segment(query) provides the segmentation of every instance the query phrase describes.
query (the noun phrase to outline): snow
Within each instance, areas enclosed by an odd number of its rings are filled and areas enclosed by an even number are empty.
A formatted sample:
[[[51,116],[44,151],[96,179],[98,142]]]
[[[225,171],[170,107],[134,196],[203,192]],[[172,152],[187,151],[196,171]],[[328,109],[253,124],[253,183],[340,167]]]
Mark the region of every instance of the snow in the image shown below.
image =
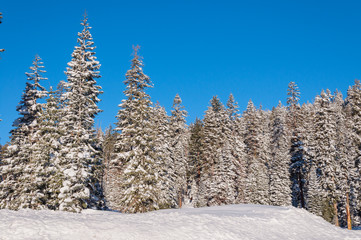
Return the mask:
[[[80,214],[64,212],[44,210],[39,211],[29,210],[12,211],[8,210],[0,210],[0,240],[13,239],[125,239],[129,240],[134,239],[158,239],[240,239],[246,240],[267,239],[299,239],[316,240],[325,239],[329,240],[336,239],[361,239],[361,231],[341,229],[328,223],[321,218],[313,215],[304,210],[291,207],[280,207],[256,205],[244,205],[233,205],[203,208],[190,208],[163,210],[140,214],[125,214],[107,211],[85,210]]]

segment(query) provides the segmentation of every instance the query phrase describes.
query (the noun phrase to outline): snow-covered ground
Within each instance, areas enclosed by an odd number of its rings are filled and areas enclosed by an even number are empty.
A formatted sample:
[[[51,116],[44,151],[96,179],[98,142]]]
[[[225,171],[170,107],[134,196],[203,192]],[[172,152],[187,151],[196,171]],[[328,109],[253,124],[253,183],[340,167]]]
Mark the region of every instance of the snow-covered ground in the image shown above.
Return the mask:
[[[63,212],[22,210],[18,211],[0,210],[0,239],[99,239],[103,240],[110,239],[138,239],[142,240],[149,239],[165,240],[182,239],[240,239],[244,240],[251,239],[285,239],[289,240],[294,239],[323,239],[327,240],[334,239],[357,239],[361,240],[361,231],[350,231],[338,228],[315,216],[303,210],[290,207],[278,207],[255,205],[230,205],[228,206],[201,208],[189,208],[157,211],[143,214],[124,214],[113,212],[86,210],[79,214]]]

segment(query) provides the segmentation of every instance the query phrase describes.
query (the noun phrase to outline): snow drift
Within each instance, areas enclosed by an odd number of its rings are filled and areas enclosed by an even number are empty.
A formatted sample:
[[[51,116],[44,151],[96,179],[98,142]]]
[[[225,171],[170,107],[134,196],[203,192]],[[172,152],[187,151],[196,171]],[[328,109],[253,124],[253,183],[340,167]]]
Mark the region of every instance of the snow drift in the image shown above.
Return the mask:
[[[351,231],[333,226],[319,217],[313,215],[304,210],[291,207],[280,207],[256,205],[245,205],[241,204],[206,208],[190,208],[163,210],[141,214],[123,214],[115,212],[86,210],[79,214],[65,212],[22,210],[18,211],[0,210],[0,239],[4,240],[9,239],[115,239],[155,239],[159,240],[180,239],[260,239],[318,239],[338,239],[361,239],[361,231]]]

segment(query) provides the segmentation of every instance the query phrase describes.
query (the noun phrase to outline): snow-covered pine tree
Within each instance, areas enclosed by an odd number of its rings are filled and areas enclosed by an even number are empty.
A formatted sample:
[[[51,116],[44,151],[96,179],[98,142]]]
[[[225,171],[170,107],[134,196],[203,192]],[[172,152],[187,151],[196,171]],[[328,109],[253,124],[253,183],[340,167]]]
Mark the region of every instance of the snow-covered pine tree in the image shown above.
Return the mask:
[[[236,195],[235,166],[233,157],[230,150],[230,143],[231,129],[228,128],[229,124],[226,122],[230,121],[225,108],[216,95],[212,99],[204,118],[204,140],[202,148],[202,170],[200,178],[198,206],[208,206],[228,204],[234,203]]]
[[[231,133],[229,137],[230,143],[230,147],[227,148],[227,151],[230,150],[234,160],[236,176],[235,180],[236,182],[236,198],[235,203],[240,203],[244,202],[244,191],[246,182],[245,163],[245,157],[244,150],[245,152],[245,147],[243,139],[243,132],[241,120],[238,108],[238,104],[235,100],[232,93],[230,94],[227,102],[227,107],[226,111],[229,117],[229,121],[227,121],[228,127],[226,128],[230,129]]]
[[[104,139],[102,143],[102,157],[103,161],[104,171],[102,182],[103,190],[105,196],[106,206],[108,208],[113,208],[112,204],[117,196],[119,191],[115,188],[120,185],[116,183],[116,179],[118,179],[119,170],[110,168],[112,159],[114,158],[115,144],[117,137],[117,133],[113,129],[111,125],[105,130]]]
[[[116,150],[116,155],[115,159],[112,163],[111,168],[121,167],[121,171],[118,182],[120,191],[118,197],[112,204],[114,209],[130,213],[145,212],[159,209],[159,199],[160,189],[158,189],[159,183],[159,169],[156,168],[157,164],[157,153],[155,152],[156,144],[154,137],[155,133],[152,118],[152,103],[149,95],[145,92],[148,87],[153,87],[149,77],[142,72],[143,64],[138,54],[139,46],[135,47],[134,57],[132,60],[131,69],[127,71],[125,83],[126,87],[124,93],[126,97],[120,105],[120,109],[117,116],[118,120],[116,130],[120,132],[115,144]]]
[[[61,178],[59,175],[58,164],[60,153],[60,144],[59,139],[61,135],[58,128],[59,116],[60,111],[57,104],[57,101],[54,96],[55,92],[50,87],[49,96],[45,105],[43,113],[38,120],[39,127],[35,135],[37,140],[31,147],[32,155],[31,159],[32,171],[30,174],[31,183],[28,190],[27,198],[30,203],[29,207],[33,209],[44,209],[48,208],[54,210],[58,208],[58,200],[57,196],[61,187]]]
[[[279,101],[279,105],[275,108],[272,109],[271,118],[271,125],[270,123],[271,131],[271,160],[269,164],[269,174],[270,178],[269,182],[270,186],[270,204],[278,206],[286,206],[291,205],[291,185],[289,171],[289,158],[290,160],[289,151],[289,138],[288,130],[286,124],[286,110]]]
[[[68,63],[68,67],[66,73],[67,77],[67,81],[63,83],[64,91],[61,101],[64,104],[61,121],[59,125],[64,134],[61,139],[61,150],[62,156],[60,162],[60,166],[64,176],[59,196],[60,210],[79,212],[84,208],[93,207],[101,207],[102,204],[100,184],[100,179],[97,179],[95,173],[101,162],[99,158],[99,153],[96,147],[94,123],[95,116],[101,111],[96,104],[100,101],[97,96],[102,93],[100,86],[96,85],[96,79],[100,77],[99,72],[100,64],[96,59],[94,50],[95,48],[86,15],[81,23],[83,30],[78,35],[78,46],[76,46],[72,54],[72,60]]]
[[[351,145],[349,139],[351,139],[351,132],[349,128],[348,121],[346,113],[345,102],[341,92],[336,91],[332,104],[333,111],[335,115],[336,125],[336,161],[339,165],[340,171],[337,177],[337,190],[340,197],[339,212],[339,218],[340,226],[345,227],[351,228],[350,208],[348,199],[350,195],[350,169],[352,169],[351,158],[350,159]]]
[[[203,124],[202,120],[196,118],[195,122],[189,126],[189,130],[190,134],[188,147],[189,146],[188,156],[187,169],[187,197],[189,200],[189,202],[195,206],[198,202],[198,191],[202,169],[202,149],[204,138]]]
[[[158,189],[160,190],[158,206],[162,209],[171,208],[177,206],[177,184],[176,161],[172,157],[172,155],[171,140],[172,142],[169,117],[166,112],[164,107],[161,107],[158,102],[152,109],[153,110],[152,117],[152,124],[154,127],[155,157],[155,164],[154,168],[158,171],[158,175],[159,179],[158,184]]]
[[[171,156],[172,160],[173,158],[175,172],[176,184],[176,188],[178,207],[181,208],[187,191],[187,166],[188,144],[188,133],[187,129],[186,120],[187,113],[182,105],[182,101],[179,95],[177,93],[174,99],[171,112],[172,114],[170,120],[170,136],[171,144],[170,142]]]
[[[305,168],[306,163],[303,150],[303,143],[301,137],[303,117],[300,113],[300,107],[298,103],[300,95],[299,90],[295,82],[290,82],[288,86],[287,94],[288,96],[287,100],[288,110],[288,125],[290,132],[290,138],[291,144],[290,153],[291,157],[290,170],[292,185],[292,202],[293,206],[298,207],[305,208],[305,185],[306,181],[305,176]]]
[[[331,101],[332,97],[328,89],[327,92],[322,91],[320,95],[316,97],[315,102],[316,107],[315,124],[315,147],[316,145],[315,163],[317,167],[316,171],[319,175],[318,177],[320,188],[319,190],[322,197],[321,210],[323,218],[338,225],[338,217],[337,205],[340,199],[339,192],[337,191],[338,185],[337,180],[340,169],[338,162],[336,162],[337,158],[336,153],[336,129],[337,129],[334,109],[332,108]]]
[[[351,145],[349,153],[349,157],[350,161],[349,165],[350,177],[350,209],[352,217],[352,225],[356,226],[360,225],[361,221],[361,183],[360,179],[361,165],[361,152],[360,148],[361,144],[361,85],[359,80],[356,80],[354,85],[348,89],[347,93],[346,104],[348,115],[348,123],[350,127],[351,139]]]
[[[19,104],[17,110],[21,116],[13,122],[14,129],[11,130],[10,145],[4,154],[5,156],[0,170],[3,176],[3,180],[0,184],[0,208],[7,208],[12,209],[27,208],[31,207],[31,201],[28,197],[29,192],[32,181],[30,178],[30,174],[34,171],[33,164],[36,159],[33,159],[32,149],[32,145],[38,140],[36,134],[39,128],[38,120],[42,113],[42,105],[39,101],[39,99],[44,98],[47,92],[40,82],[47,79],[42,76],[45,72],[43,64],[39,56],[35,56],[33,63],[33,66],[30,67],[31,73],[26,73],[27,77],[26,87]]]
[[[255,107],[251,99],[248,103],[246,111],[243,114],[244,128],[244,141],[246,148],[246,177],[245,202],[255,204],[269,204],[269,185],[268,181],[269,179],[267,166],[261,157],[261,143],[263,140],[263,132],[260,113]]]

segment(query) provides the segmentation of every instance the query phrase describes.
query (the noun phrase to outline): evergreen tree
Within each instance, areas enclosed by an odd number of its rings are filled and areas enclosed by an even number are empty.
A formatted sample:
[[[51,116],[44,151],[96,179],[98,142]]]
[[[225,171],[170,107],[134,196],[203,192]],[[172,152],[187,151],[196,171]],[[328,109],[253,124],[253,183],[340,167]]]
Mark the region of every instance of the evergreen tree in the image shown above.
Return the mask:
[[[273,108],[271,115],[271,160],[269,165],[270,177],[269,183],[270,185],[270,201],[271,205],[282,206],[286,206],[291,205],[291,185],[289,172],[288,167],[290,157],[289,156],[289,142],[287,129],[286,124],[286,109],[280,104],[275,108]]]
[[[112,162],[114,156],[115,150],[115,144],[117,137],[117,133],[113,129],[111,125],[106,129],[104,139],[102,145],[102,156],[104,168],[104,172],[102,182],[103,189],[106,201],[106,206],[112,209],[114,207],[112,204],[117,196],[118,192],[117,186],[120,185],[115,181],[120,173],[119,168],[111,168]]]
[[[188,115],[186,111],[182,105],[182,101],[179,95],[177,93],[173,101],[172,114],[170,120],[170,134],[171,146],[170,144],[171,152],[171,157],[174,163],[175,174],[176,180],[176,189],[178,205],[180,207],[182,207],[182,203],[187,190],[187,165],[188,135],[185,117]]]
[[[293,206],[305,208],[305,185],[306,181],[305,175],[306,163],[304,153],[303,142],[301,138],[302,127],[303,117],[300,113],[300,107],[298,103],[300,95],[299,90],[297,86],[294,82],[290,82],[288,86],[287,94],[288,96],[287,100],[288,108],[288,124],[290,131],[290,138],[291,144],[290,153],[291,157],[290,170],[292,185],[292,200]]]
[[[150,96],[144,91],[148,88],[153,86],[149,77],[142,72],[143,63],[137,53],[139,48],[136,47],[130,70],[127,71],[125,83],[126,89],[124,92],[126,99],[122,101],[117,117],[118,121],[116,130],[120,133],[115,145],[116,149],[116,160],[113,161],[112,168],[121,166],[122,170],[118,180],[120,192],[118,197],[113,204],[114,208],[122,211],[131,213],[140,212],[145,212],[159,209],[159,196],[160,192],[159,185],[159,169],[156,169],[157,163],[157,153],[155,152],[156,144],[154,137],[155,133],[152,118],[152,110]]]
[[[31,200],[29,200],[27,196],[32,183],[30,177],[31,172],[34,170],[32,164],[34,160],[31,147],[37,140],[36,132],[38,131],[39,127],[38,120],[42,113],[42,105],[38,100],[46,96],[46,92],[45,88],[41,86],[40,82],[47,79],[42,76],[45,72],[43,64],[39,56],[35,56],[32,67],[30,67],[31,73],[26,73],[27,77],[26,87],[17,109],[21,116],[13,122],[14,129],[11,130],[10,145],[4,155],[5,155],[1,169],[3,180],[0,184],[0,208],[18,209],[31,207]]]
[[[58,209],[58,200],[57,195],[61,186],[61,183],[59,175],[58,163],[60,154],[60,146],[59,139],[61,135],[58,127],[59,117],[58,113],[60,112],[57,105],[57,101],[54,96],[54,93],[51,87],[49,94],[49,96],[45,105],[43,113],[39,119],[39,127],[37,132],[35,133],[37,141],[31,146],[32,155],[30,164],[33,166],[30,175],[31,184],[29,185],[27,197],[29,203],[29,207],[33,209],[46,209],[44,208],[54,209]]]
[[[190,202],[195,206],[198,202],[199,197],[198,196],[198,191],[200,180],[202,169],[202,149],[204,138],[203,124],[202,120],[196,118],[195,122],[190,125],[189,129],[190,133],[189,142],[188,146],[189,146],[188,158],[187,167],[187,196]]]
[[[226,123],[230,120],[223,105],[217,97],[213,97],[211,101],[211,105],[206,112],[204,119],[204,142],[202,148],[202,171],[200,179],[198,206],[208,206],[234,203],[236,195],[235,176],[235,170],[236,170],[233,157],[230,151],[230,143],[229,136],[231,136],[231,129],[228,128],[229,124]],[[226,172],[225,169],[229,169]]]
[[[153,112],[152,115],[151,123],[154,127],[155,156],[155,168],[158,172],[159,181],[158,182],[158,188],[160,191],[158,204],[161,209],[167,208],[176,207],[178,203],[177,194],[177,180],[178,175],[176,167],[176,159],[172,158],[173,151],[172,146],[172,142],[169,118],[164,108],[157,103],[152,109]]]
[[[359,80],[356,80],[354,85],[348,89],[346,101],[347,111],[349,114],[349,121],[351,136],[351,147],[349,152],[350,164],[349,162],[350,186],[350,207],[352,218],[352,226],[358,226],[361,221],[361,190],[360,177],[361,167],[360,163],[361,159],[361,119],[361,85]]]
[[[337,179],[340,171],[338,163],[336,161],[336,130],[337,128],[334,110],[331,104],[331,97],[329,91],[327,93],[322,91],[320,96],[316,98],[315,103],[316,107],[315,130],[315,145],[317,146],[315,158],[315,163],[319,174],[318,178],[320,187],[319,192],[320,190],[323,201],[321,205],[322,209],[322,216],[331,222],[335,218],[336,225],[338,225],[337,215],[338,217],[337,208],[337,203],[339,200],[339,194],[337,190]]]
[[[245,147],[243,139],[243,135],[244,131],[242,121],[240,117],[238,104],[231,93],[227,102],[227,107],[226,111],[229,117],[227,124],[227,128],[231,130],[231,134],[229,137],[230,145],[229,149],[233,157],[235,168],[236,193],[235,203],[240,203],[244,202],[244,191],[246,182],[246,178],[245,155]]]
[[[78,33],[78,46],[76,46],[72,54],[72,60],[68,63],[68,67],[66,73],[67,81],[62,84],[66,90],[62,95],[61,102],[64,104],[61,121],[59,125],[63,132],[61,140],[62,145],[61,150],[62,156],[60,162],[60,166],[63,172],[62,187],[59,194],[60,210],[78,212],[87,207],[101,207],[102,204],[100,184],[100,179],[97,179],[97,170],[101,164],[101,159],[99,159],[99,152],[96,148],[96,139],[94,127],[94,118],[101,110],[96,106],[99,101],[98,95],[102,93],[101,87],[96,85],[96,79],[100,77],[99,72],[100,65],[96,59],[94,50],[95,48],[86,15],[81,23],[83,27],[82,32]]]
[[[268,181],[269,177],[268,174],[267,163],[263,161],[260,151],[261,151],[262,134],[263,129],[262,129],[260,112],[256,110],[252,101],[250,100],[248,103],[247,108],[243,115],[245,128],[244,135],[244,140],[246,148],[246,174],[247,176],[245,194],[245,202],[255,204],[269,204],[269,185]]]

